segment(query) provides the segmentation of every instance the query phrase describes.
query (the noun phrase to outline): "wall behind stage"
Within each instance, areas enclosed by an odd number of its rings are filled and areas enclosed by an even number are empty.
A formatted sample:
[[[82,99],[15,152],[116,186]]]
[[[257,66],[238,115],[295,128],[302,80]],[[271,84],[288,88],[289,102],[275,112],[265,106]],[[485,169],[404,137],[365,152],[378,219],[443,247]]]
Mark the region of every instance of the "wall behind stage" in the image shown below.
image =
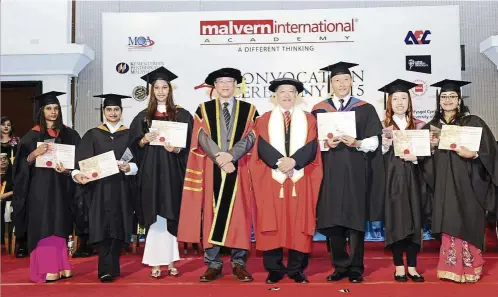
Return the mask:
[[[291,10],[316,9],[374,7],[428,6],[458,4],[460,15],[460,42],[466,46],[466,69],[461,72],[462,79],[473,81],[472,85],[464,89],[464,95],[470,97],[467,102],[473,112],[483,118],[489,125],[495,134],[498,135],[498,116],[495,111],[498,94],[498,74],[493,63],[483,55],[479,53],[479,43],[489,36],[495,34],[498,27],[498,7],[491,2],[439,1],[393,1],[385,2],[371,1],[357,2],[353,1],[345,2],[333,1],[329,2],[297,1],[269,1],[265,2],[253,1],[215,2],[214,1],[188,1],[149,1],[114,1],[78,2],[76,8],[76,43],[86,43],[96,51],[95,61],[80,73],[78,88],[78,107],[76,115],[76,128],[81,133],[94,126],[99,122],[98,101],[89,99],[93,94],[97,94],[103,91],[102,64],[102,12],[173,12],[196,11],[238,11],[261,10]],[[191,73],[196,73],[196,67],[189,66]],[[378,42],[382,42],[385,37],[381,36]],[[443,15],[440,22],[446,22]],[[418,14],[414,14],[412,18],[417,18]]]

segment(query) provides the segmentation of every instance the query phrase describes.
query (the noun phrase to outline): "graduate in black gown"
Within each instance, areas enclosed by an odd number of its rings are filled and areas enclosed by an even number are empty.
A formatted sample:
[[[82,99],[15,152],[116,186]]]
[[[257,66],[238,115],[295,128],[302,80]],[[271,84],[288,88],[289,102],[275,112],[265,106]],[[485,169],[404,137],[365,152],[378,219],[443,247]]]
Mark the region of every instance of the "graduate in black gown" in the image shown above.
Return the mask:
[[[469,82],[446,79],[432,85],[441,89],[437,96],[437,107],[434,119],[427,124],[426,128],[432,131],[434,150],[432,157],[423,159],[424,178],[432,189],[434,194],[432,221],[432,234],[442,234],[442,242],[438,267],[438,278],[462,283],[469,282],[476,282],[482,277],[483,260],[481,254],[481,250],[484,244],[485,220],[486,212],[494,213],[496,209],[495,187],[498,183],[498,150],[495,138],[486,123],[478,116],[470,114],[462,98],[461,87],[469,84]],[[445,125],[452,125],[483,128],[479,148],[476,152],[455,143],[449,145],[450,149],[446,150],[437,148],[439,140],[435,127],[440,129]]]
[[[12,167],[7,153],[2,152],[0,155],[1,186],[1,194],[0,198],[1,202],[1,209],[0,216],[2,217],[0,230],[2,230],[1,239],[2,237],[2,244],[4,244],[4,240],[6,236],[10,237],[12,230],[5,230],[6,224],[11,222],[11,215],[12,205],[11,207],[13,191],[12,178]]]
[[[352,283],[359,283],[363,281],[363,270],[364,234],[366,221],[378,221],[382,219],[383,205],[383,198],[382,191],[383,185],[384,169],[381,150],[379,145],[382,128],[377,112],[373,106],[351,95],[352,85],[352,77],[349,68],[358,65],[352,63],[340,62],[321,69],[330,73],[330,85],[333,90],[333,96],[315,105],[312,112],[316,117],[318,113],[355,111],[357,139],[347,135],[334,135],[328,132],[328,140],[320,140],[320,146],[322,151],[323,177],[317,209],[317,230],[329,238],[332,252],[332,261],[335,267],[335,271],[327,277],[327,281],[337,281],[347,276]],[[351,256],[346,252],[347,236],[351,249]]]
[[[157,278],[161,276],[160,266],[168,265],[168,274],[176,277],[179,273],[173,262],[180,260],[178,248],[177,237],[182,192],[193,124],[193,118],[189,112],[181,107],[174,104],[173,95],[173,90],[171,82],[178,77],[163,66],[141,77],[147,84],[147,89],[151,85],[150,99],[147,108],[139,113],[132,122],[130,129],[130,146],[139,168],[138,181],[138,216],[141,223],[147,230],[146,242],[143,259],[143,263],[152,267],[151,276]],[[151,130],[152,121],[170,121],[187,123],[187,129],[186,148],[173,147],[169,145],[168,140],[158,136],[157,131]],[[155,140],[165,142],[163,146],[149,144]]]
[[[133,209],[132,193],[133,177],[137,173],[138,169],[135,163],[128,148],[129,140],[129,130],[121,123],[122,107],[121,99],[131,97],[114,94],[105,94],[93,97],[103,98],[103,111],[105,122],[97,127],[86,132],[76,150],[76,158],[77,162],[108,152],[113,151],[120,172],[116,174],[94,181],[89,181],[95,173],[73,170],[72,175],[75,181],[79,184],[76,199],[78,214],[84,217],[76,220],[86,225],[86,218],[88,214],[89,242],[97,248],[99,257],[98,266],[98,277],[103,282],[112,282],[114,278],[120,275],[120,268],[119,259],[122,247],[130,242],[132,233]]]
[[[35,167],[36,158],[46,153],[52,142],[61,144],[78,146],[81,138],[76,131],[63,125],[61,107],[57,96],[64,94],[60,92],[49,92],[35,97],[40,103],[38,124],[21,139],[14,166],[14,191],[13,206],[14,214],[13,218],[16,236],[22,236],[27,233],[28,250],[30,254],[30,279],[35,282],[53,281],[72,276],[67,254],[66,239],[73,230],[73,223],[71,209],[71,202],[73,201],[75,185],[71,179],[70,172],[59,162],[46,161],[46,166],[51,168]],[[38,142],[43,143],[37,147]]]
[[[417,157],[408,149],[404,150],[404,155],[396,156],[394,151],[393,142],[392,133],[401,130],[421,129],[426,123],[414,118],[412,103],[409,90],[418,84],[398,79],[378,90],[388,95],[385,105],[386,112],[383,126],[387,131],[382,136],[382,148],[386,173],[385,184],[385,232],[386,236],[385,245],[391,247],[396,270],[394,276],[395,281],[406,282],[409,277],[416,282],[423,282],[424,278],[416,270],[418,252],[422,243],[422,230],[424,221],[428,216],[430,210],[429,197],[426,190],[426,185],[423,179],[421,171],[418,167]],[[403,256],[406,251],[408,268],[408,277],[405,272]]]

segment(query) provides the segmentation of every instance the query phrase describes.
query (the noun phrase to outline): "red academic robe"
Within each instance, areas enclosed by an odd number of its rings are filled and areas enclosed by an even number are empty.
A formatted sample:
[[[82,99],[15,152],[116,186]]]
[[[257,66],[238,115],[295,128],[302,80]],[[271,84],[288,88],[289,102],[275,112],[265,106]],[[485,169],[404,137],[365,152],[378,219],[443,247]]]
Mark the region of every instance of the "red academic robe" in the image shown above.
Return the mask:
[[[214,164],[205,153],[199,143],[198,138],[201,129],[213,140],[218,139],[220,118],[217,99],[201,104],[194,117],[194,125],[184,184],[177,241],[197,243],[201,241],[201,222],[202,224],[202,242],[205,249],[215,245],[250,250],[251,229],[253,208],[248,166],[249,158],[247,154],[236,162],[237,171],[222,178],[220,185]],[[254,123],[254,119],[257,114],[254,106],[248,103],[237,100],[236,112],[234,122],[234,132],[232,136],[232,145],[249,134]],[[215,188],[217,184],[222,188],[216,203],[214,199]]]
[[[256,239],[256,249],[265,251],[283,247],[306,253],[310,252],[313,235],[315,234],[316,208],[322,176],[322,169],[321,154],[318,148],[316,120],[312,115],[296,108],[292,115],[290,130],[290,137],[287,135],[289,153],[287,154],[284,141],[286,137],[282,113],[277,107],[273,112],[268,112],[257,119],[254,131],[256,135],[256,141],[251,154],[250,168],[253,184],[257,209],[257,220],[255,233]],[[280,156],[272,155],[270,151],[293,157],[296,161],[296,167],[292,178],[284,178],[271,168]]]

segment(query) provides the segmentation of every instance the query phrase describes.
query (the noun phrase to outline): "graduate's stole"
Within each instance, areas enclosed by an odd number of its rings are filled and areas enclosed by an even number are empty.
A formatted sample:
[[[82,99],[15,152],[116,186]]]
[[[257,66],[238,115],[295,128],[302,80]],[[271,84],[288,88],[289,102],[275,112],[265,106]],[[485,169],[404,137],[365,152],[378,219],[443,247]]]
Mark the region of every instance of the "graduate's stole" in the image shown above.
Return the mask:
[[[300,108],[295,108],[291,115],[289,148],[289,155],[287,155],[285,145],[285,120],[282,112],[278,106],[272,110],[268,124],[269,143],[284,156],[289,157],[293,155],[297,150],[306,145],[308,128],[308,124],[306,114]],[[272,169],[272,178],[282,185],[281,186],[279,197],[284,199],[284,192],[283,185],[288,176],[277,169]],[[291,179],[294,184],[292,196],[296,197],[295,185],[304,175],[304,168],[297,170],[295,168]]]
[[[213,199],[214,217],[209,238],[210,244],[223,245],[228,231],[232,213],[233,206],[236,198],[238,179],[238,173],[236,171],[228,175],[215,164],[213,167],[213,190],[214,188]],[[238,100],[235,100],[235,111],[232,115],[233,119],[233,126],[229,140],[229,150],[242,138],[248,121],[252,120],[253,111],[250,104],[245,104]],[[225,124],[220,111],[220,105],[218,100],[212,100],[201,105],[203,115],[209,130],[211,138],[221,149],[221,124]],[[238,165],[234,163],[237,171]]]

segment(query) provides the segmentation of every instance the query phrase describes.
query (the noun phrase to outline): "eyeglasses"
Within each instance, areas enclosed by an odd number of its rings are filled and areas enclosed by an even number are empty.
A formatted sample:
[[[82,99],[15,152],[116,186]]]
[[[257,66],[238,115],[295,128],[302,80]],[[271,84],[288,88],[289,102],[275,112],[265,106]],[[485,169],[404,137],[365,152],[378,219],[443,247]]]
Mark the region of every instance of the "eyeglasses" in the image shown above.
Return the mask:
[[[458,96],[456,95],[453,95],[449,96],[440,96],[440,100],[443,101],[452,101],[458,99]]]
[[[219,84],[230,84],[234,83],[235,80],[231,79],[233,80],[216,80],[216,83]]]

